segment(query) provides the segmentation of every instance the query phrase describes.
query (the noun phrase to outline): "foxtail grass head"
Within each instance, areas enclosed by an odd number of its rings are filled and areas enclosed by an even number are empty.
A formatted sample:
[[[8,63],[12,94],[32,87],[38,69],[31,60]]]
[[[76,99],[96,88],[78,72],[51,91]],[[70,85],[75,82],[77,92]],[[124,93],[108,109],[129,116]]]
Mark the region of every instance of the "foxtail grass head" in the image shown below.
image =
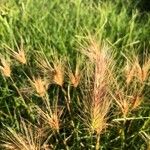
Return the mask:
[[[51,57],[51,61],[48,61],[48,58],[44,55],[46,54],[42,54],[45,56],[42,56],[40,55],[37,60],[38,65],[39,67],[43,72],[45,76],[48,80],[51,85],[52,83],[55,84],[62,86],[64,82],[64,78],[65,70],[64,63],[61,58],[58,58],[58,53],[54,53]]]
[[[5,127],[7,128],[0,134],[4,135],[2,137],[2,143],[4,143],[0,146],[3,146],[1,147],[7,150],[45,150],[47,149],[42,149],[45,147],[44,142],[44,137],[41,133],[40,128],[39,128],[32,124],[28,122],[26,122],[22,120],[20,123],[20,130],[18,131],[9,127]]]
[[[58,134],[61,124],[61,120],[60,118],[63,112],[63,108],[56,106],[50,108],[49,106],[44,109],[46,110],[41,109],[40,107],[36,106],[36,109],[37,113],[40,117],[44,125],[43,131],[49,130],[48,131],[48,132],[53,131],[51,132],[55,133],[57,132]]]
[[[40,97],[44,97],[46,95],[47,91],[46,81],[44,79],[43,81],[41,77],[36,77],[38,78],[33,77],[33,79],[31,79],[29,78],[30,81],[33,88],[34,88],[34,92],[35,90],[36,92]]]
[[[106,45],[102,44],[99,45],[94,39],[91,39],[91,41],[89,41],[89,45],[86,48],[82,49],[82,53],[86,55],[93,64],[93,72],[91,72],[92,76],[92,78],[89,87],[90,87],[89,91],[90,95],[87,99],[85,99],[83,103],[84,103],[86,110],[86,111],[88,115],[86,116],[84,121],[87,122],[88,127],[92,132],[96,132],[96,134],[100,135],[107,125],[107,115],[109,111],[111,104],[111,100],[109,96],[109,86],[107,86],[111,84],[111,81],[110,76],[111,72],[110,65],[112,64],[112,60],[109,55],[108,52],[108,48]],[[92,86],[92,90],[91,88]]]
[[[8,47],[10,46],[5,45],[5,49],[8,50],[6,52],[16,60],[22,64],[27,64],[27,59],[25,51],[23,46],[23,42],[21,39],[21,43],[20,48],[17,44],[17,50],[13,50],[15,49]]]
[[[132,58],[132,61],[127,60],[127,65],[125,66],[125,70],[126,82],[128,86],[134,79],[135,78],[137,79],[142,83],[147,80],[149,76],[150,64],[150,59],[146,60],[145,59],[143,65],[140,64],[139,59],[137,56],[134,56],[134,58]]]
[[[0,69],[2,73],[5,77],[10,77],[11,75],[11,71],[10,64],[6,59],[2,57],[0,60],[1,63],[0,68]]]

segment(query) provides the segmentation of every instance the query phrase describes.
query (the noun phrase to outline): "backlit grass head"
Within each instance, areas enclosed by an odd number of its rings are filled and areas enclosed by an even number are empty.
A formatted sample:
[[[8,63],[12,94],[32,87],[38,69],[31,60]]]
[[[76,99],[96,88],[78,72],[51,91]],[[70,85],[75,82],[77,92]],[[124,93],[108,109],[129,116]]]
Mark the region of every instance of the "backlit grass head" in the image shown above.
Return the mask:
[[[94,66],[93,71],[91,73],[93,76],[90,83],[92,85],[89,85],[90,89],[89,88],[90,96],[85,100],[84,104],[86,109],[88,109],[86,111],[88,115],[85,117],[87,121],[88,127],[93,131],[91,132],[96,132],[99,136],[102,132],[104,128],[105,129],[107,125],[107,115],[109,111],[110,107],[111,101],[108,95],[109,95],[108,90],[109,87],[108,84],[111,84],[110,79],[110,74],[111,70],[110,69],[110,65],[112,62],[112,61],[109,56],[108,51],[108,47],[105,45],[100,45],[93,39],[91,39],[90,43],[89,41],[89,46],[82,50],[84,51],[81,52],[87,56],[93,65]],[[92,90],[91,88],[92,86]]]

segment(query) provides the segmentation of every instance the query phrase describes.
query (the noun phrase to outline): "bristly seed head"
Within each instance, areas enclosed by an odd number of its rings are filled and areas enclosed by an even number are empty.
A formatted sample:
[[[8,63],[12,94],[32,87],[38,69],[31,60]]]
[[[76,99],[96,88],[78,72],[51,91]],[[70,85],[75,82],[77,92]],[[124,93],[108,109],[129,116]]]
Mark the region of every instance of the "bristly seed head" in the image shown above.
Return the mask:
[[[11,71],[9,62],[5,59],[3,58],[1,58],[1,64],[3,65],[0,65],[0,69],[5,77],[10,77],[11,75]]]
[[[94,82],[91,82],[93,88],[91,89],[90,90],[90,100],[86,100],[89,102],[84,102],[86,111],[89,114],[87,118],[86,116],[88,127],[93,131],[91,132],[96,132],[97,135],[100,135],[102,133],[103,129],[105,129],[107,125],[107,115],[110,107],[111,101],[108,95],[108,83],[111,84],[110,81],[110,73],[111,71],[110,66],[112,62],[112,60],[109,56],[108,51],[108,47],[105,45],[100,45],[93,39],[91,39],[90,44],[87,48],[83,48],[82,50],[83,54],[85,54],[93,64],[94,68],[92,80]]]
[[[58,66],[54,65],[53,77],[53,81],[54,83],[59,85],[62,86],[64,81],[64,67],[60,64],[56,65]]]
[[[131,62],[129,66],[129,62],[127,62],[127,65],[125,66],[125,70],[126,82],[128,86],[132,81],[134,77],[136,78],[142,83],[147,80],[147,79],[149,75],[150,63],[150,59],[141,66],[139,62],[139,61],[138,57],[135,57],[132,64]]]
[[[26,56],[24,50],[22,49],[23,50],[18,50],[18,52],[13,51],[13,57],[20,62],[20,63],[25,64],[27,63]]]
[[[37,93],[40,97],[44,97],[47,91],[46,92],[45,82],[39,77],[37,78],[33,77],[33,81],[31,81],[31,82],[35,89]]]
[[[79,66],[78,62],[77,62],[74,74],[73,71],[70,69],[68,73],[69,78],[72,85],[72,86],[76,88],[79,84],[81,76],[81,71],[79,70]]]

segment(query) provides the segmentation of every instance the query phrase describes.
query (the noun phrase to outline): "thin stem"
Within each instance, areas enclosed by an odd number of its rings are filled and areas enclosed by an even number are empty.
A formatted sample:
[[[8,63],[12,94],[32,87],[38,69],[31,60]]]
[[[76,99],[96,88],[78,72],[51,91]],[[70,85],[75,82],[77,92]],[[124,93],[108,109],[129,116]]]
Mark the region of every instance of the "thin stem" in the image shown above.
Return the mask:
[[[139,117],[135,118],[131,117],[132,118],[123,118],[113,119],[112,121],[116,122],[130,120],[137,120],[146,119],[150,119],[150,117]]]
[[[100,150],[100,134],[98,134],[96,139],[96,143],[95,150]]]

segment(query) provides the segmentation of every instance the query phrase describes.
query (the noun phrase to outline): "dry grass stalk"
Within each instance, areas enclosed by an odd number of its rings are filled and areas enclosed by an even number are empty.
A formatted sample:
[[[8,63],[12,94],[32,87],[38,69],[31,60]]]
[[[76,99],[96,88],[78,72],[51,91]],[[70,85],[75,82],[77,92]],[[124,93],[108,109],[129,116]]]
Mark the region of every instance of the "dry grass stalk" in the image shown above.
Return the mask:
[[[145,150],[150,150],[150,134],[149,136],[146,132],[142,131],[141,130],[140,134],[146,143],[147,145],[147,149]]]
[[[1,62],[0,69],[4,76],[6,77],[10,77],[11,75],[11,70],[9,62],[5,59],[3,58],[0,59]]]
[[[43,140],[43,135],[41,133],[40,129],[34,126],[30,123],[26,123],[23,121],[21,121],[21,131],[19,132],[15,131],[15,130],[8,127],[7,128],[7,133],[6,130],[3,134],[3,136],[2,143],[3,141],[2,147],[7,150],[48,150],[45,148],[43,148],[44,144],[45,144]]]

